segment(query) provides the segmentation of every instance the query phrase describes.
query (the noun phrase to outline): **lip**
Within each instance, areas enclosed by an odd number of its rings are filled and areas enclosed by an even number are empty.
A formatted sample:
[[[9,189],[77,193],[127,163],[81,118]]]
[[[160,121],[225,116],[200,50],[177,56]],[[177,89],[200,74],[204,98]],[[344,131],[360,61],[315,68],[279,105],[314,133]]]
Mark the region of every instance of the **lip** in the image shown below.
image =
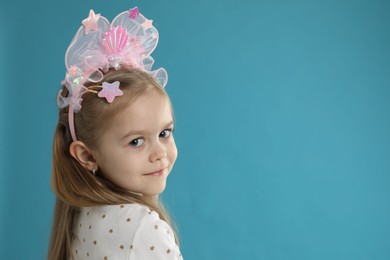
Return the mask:
[[[145,174],[143,175],[150,176],[162,176],[164,173],[165,169],[167,169],[167,167],[162,168],[161,170]]]

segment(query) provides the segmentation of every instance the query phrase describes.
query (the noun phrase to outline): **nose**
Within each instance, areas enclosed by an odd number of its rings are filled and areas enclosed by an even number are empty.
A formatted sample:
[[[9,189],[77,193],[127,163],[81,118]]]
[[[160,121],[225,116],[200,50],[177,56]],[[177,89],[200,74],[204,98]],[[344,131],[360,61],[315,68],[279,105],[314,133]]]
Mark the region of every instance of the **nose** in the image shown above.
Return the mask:
[[[167,153],[165,145],[160,142],[161,141],[156,141],[153,145],[150,155],[150,161],[153,162],[160,160],[167,157]]]

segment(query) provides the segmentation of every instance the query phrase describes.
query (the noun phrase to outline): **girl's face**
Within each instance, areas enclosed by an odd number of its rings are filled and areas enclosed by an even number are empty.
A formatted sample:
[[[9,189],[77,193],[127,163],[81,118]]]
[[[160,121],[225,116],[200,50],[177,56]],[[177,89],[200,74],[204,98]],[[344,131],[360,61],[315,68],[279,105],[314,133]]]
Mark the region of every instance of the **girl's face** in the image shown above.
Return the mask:
[[[166,179],[172,168],[177,157],[177,150],[172,132],[173,126],[173,120],[171,107],[167,97],[165,97],[155,91],[152,91],[139,97],[123,111],[111,120],[109,130],[102,136],[98,151],[92,151],[103,176],[118,186],[130,191],[147,195],[157,195],[164,191],[166,183]]]

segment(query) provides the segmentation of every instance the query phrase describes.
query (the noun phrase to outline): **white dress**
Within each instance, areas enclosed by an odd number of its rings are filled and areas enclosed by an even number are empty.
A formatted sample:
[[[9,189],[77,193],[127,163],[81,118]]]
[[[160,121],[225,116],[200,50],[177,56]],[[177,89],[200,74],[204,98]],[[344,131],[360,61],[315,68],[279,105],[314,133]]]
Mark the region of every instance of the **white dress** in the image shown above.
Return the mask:
[[[72,243],[72,247],[73,259],[77,260],[81,259],[122,260],[146,260],[150,259],[167,260],[182,260],[181,252],[175,242],[174,234],[168,224],[159,218],[158,214],[145,206],[138,204],[124,204],[82,208],[75,225],[74,235]]]

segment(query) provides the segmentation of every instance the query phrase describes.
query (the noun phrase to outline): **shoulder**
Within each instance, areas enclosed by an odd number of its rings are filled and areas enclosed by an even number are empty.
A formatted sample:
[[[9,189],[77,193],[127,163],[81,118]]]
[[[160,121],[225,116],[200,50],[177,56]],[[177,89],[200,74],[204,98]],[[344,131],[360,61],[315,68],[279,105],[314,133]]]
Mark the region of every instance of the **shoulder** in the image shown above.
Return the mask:
[[[90,207],[82,208],[79,215],[79,220],[80,224],[86,223],[89,229],[95,228],[95,232],[99,232],[99,229],[104,229],[103,233],[107,231],[113,233],[114,231],[124,233],[122,232],[126,232],[128,237],[129,232],[134,233],[145,217],[148,216],[151,211],[148,207],[138,204],[124,204],[120,205],[108,205],[104,206]]]
[[[153,211],[149,211],[142,219],[134,237],[133,242],[131,246],[130,256],[129,260],[138,259],[156,259],[154,260],[182,259],[180,251],[175,241],[174,233],[169,225],[164,221],[160,219],[157,213]]]
[[[164,249],[166,255],[171,255],[178,250],[175,243],[173,232],[167,223],[161,220],[156,212],[152,211],[147,207],[139,204],[123,204],[81,208],[75,225],[74,234],[74,239],[72,249],[76,258],[82,256],[94,259],[105,259],[103,257],[119,259],[181,259],[179,258],[160,258],[146,257],[144,252],[159,252]]]
[[[106,216],[120,217],[124,214],[129,213],[143,216],[149,213],[150,209],[147,207],[143,205],[135,203],[131,204],[108,205],[82,208],[81,212],[98,215],[102,214]]]

